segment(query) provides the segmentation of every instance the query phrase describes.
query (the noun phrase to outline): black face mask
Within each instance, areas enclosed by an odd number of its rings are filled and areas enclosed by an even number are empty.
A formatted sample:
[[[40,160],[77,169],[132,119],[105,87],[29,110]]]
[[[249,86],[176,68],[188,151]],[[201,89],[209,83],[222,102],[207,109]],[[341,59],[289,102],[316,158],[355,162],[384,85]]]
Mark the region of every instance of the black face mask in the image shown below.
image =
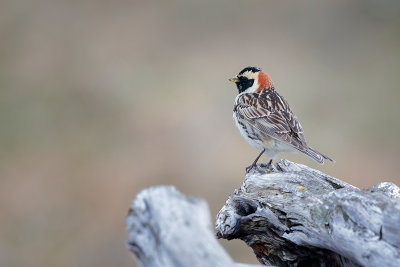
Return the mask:
[[[243,92],[254,84],[254,79],[249,79],[246,77],[239,76],[238,79],[239,79],[236,83],[238,90],[239,94]]]

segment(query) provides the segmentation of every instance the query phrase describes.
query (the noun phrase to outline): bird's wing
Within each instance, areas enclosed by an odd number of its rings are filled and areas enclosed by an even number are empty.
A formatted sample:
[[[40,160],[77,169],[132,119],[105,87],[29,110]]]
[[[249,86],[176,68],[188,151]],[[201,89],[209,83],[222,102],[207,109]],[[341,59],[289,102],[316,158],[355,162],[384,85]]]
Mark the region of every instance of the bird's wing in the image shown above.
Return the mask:
[[[288,107],[288,103],[278,94],[274,91],[266,93],[262,93],[255,97],[243,95],[239,100],[236,107],[236,110],[239,116],[255,128],[277,140],[284,142],[303,152],[307,150],[308,147],[303,133],[303,129],[297,119]]]

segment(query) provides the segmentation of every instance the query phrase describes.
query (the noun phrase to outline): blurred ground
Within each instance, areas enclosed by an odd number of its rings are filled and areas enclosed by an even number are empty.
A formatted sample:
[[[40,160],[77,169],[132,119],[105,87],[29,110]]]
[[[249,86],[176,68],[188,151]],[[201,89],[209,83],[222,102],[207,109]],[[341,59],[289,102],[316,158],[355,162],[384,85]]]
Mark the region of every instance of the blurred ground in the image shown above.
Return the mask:
[[[131,200],[140,189],[157,184],[174,184],[184,193],[203,197],[208,201],[214,217],[231,191],[241,185],[245,168],[257,154],[242,138],[233,123],[231,112],[237,89],[226,80],[248,65],[260,66],[271,75],[279,92],[286,98],[301,121],[310,145],[336,159],[336,163],[319,166],[304,155],[281,155],[289,159],[303,163],[364,188],[381,181],[400,183],[398,159],[400,155],[399,135],[400,6],[399,1],[227,1],[85,1],[7,0],[1,2],[0,17],[0,148],[0,266],[135,266],[134,262],[124,244],[126,238],[124,220]],[[252,251],[239,241],[222,242],[237,261],[256,263]]]

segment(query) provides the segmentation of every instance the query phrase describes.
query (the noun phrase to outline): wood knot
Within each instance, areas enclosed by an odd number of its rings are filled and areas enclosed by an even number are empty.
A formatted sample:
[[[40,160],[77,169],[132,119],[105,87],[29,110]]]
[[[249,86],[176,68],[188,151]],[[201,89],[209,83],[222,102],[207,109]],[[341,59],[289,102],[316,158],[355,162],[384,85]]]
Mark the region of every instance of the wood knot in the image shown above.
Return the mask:
[[[236,213],[241,216],[247,216],[256,212],[257,208],[257,206],[253,201],[241,198],[237,198],[234,202],[236,204],[234,205]]]

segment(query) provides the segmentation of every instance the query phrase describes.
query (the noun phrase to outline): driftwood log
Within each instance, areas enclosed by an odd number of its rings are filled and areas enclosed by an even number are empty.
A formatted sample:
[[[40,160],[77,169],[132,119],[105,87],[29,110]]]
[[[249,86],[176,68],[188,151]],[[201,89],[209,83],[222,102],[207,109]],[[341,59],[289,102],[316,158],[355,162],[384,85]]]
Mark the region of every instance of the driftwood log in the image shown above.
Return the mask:
[[[265,265],[284,266],[361,266],[396,267],[400,266],[400,189],[392,183],[381,183],[365,190],[360,189],[311,168],[285,160],[281,160],[268,169],[262,164],[247,174],[243,185],[232,194],[217,216],[216,225],[218,238],[235,239],[242,239],[252,248],[259,261]],[[127,218],[127,230],[129,234],[128,246],[140,266],[149,267],[199,267],[218,266],[248,267],[253,265],[235,263],[217,241],[211,229],[209,210],[206,202],[199,198],[188,198],[171,186],[156,186],[141,191],[133,202]]]
[[[243,185],[230,196],[225,205],[218,214],[216,222],[217,237],[231,239],[237,238],[243,240],[251,247],[261,263],[279,266],[349,266],[400,267],[400,188],[391,183],[381,183],[367,189],[362,190],[311,168],[285,160],[281,160],[267,170],[264,165],[259,165],[246,175]]]
[[[127,245],[135,257],[139,266],[148,267],[254,267],[257,265],[234,263],[232,259],[218,242],[212,229],[210,215],[207,203],[200,198],[186,197],[172,186],[157,186],[145,189],[139,193],[133,202],[126,221],[129,238]]]

